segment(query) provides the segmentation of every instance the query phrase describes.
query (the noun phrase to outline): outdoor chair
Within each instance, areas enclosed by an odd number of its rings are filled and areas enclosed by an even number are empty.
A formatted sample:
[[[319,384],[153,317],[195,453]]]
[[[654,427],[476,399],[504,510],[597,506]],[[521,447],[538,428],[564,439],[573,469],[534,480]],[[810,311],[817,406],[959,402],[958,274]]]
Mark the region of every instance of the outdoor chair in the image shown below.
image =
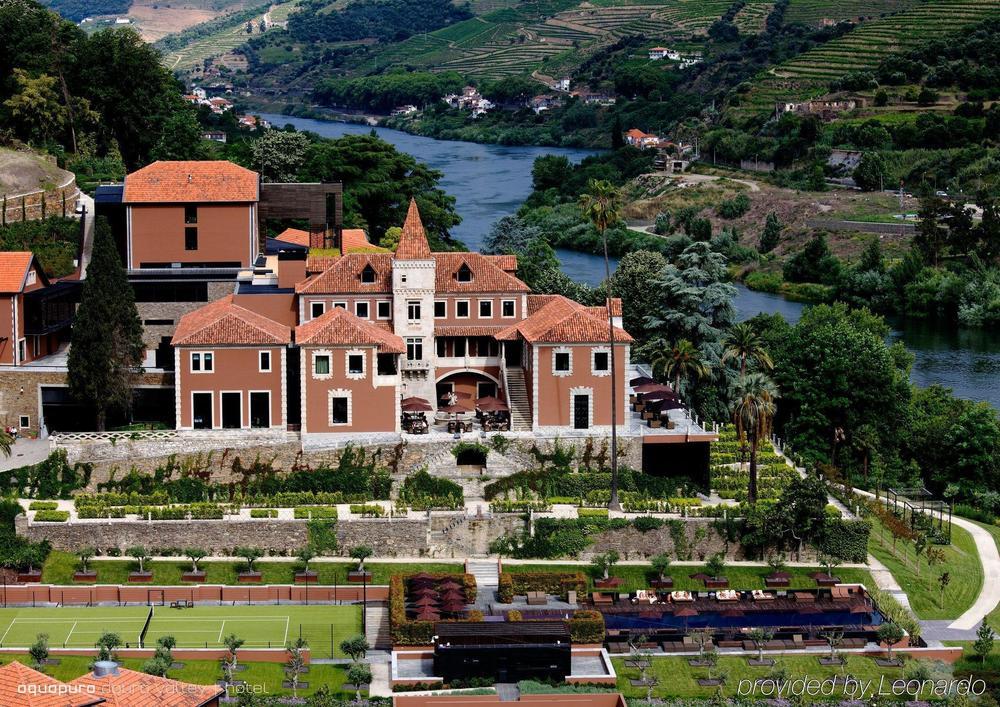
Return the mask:
[[[599,604],[613,604],[614,601],[612,597],[605,595],[601,592],[593,592],[591,596],[592,603],[596,605]]]

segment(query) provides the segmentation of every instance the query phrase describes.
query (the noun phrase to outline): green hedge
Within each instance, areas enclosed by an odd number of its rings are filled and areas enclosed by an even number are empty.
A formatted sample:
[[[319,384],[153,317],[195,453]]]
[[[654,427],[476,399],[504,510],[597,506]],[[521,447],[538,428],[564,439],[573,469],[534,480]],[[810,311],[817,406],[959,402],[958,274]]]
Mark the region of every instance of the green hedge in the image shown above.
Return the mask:
[[[294,508],[294,519],[305,519],[312,518],[317,519],[321,518],[326,519],[337,519],[337,508],[332,506],[305,506]]]
[[[37,511],[46,510],[56,510],[59,504],[55,501],[32,501],[29,506],[29,510]]]
[[[869,537],[871,530],[871,525],[868,521],[860,520],[848,520],[838,517],[828,517],[823,534],[814,544],[821,553],[831,556],[841,558],[848,562],[865,562],[867,558]]]
[[[279,512],[275,509],[254,508],[250,510],[250,518],[277,518]]]
[[[572,643],[603,644],[605,637],[605,623],[603,615],[599,611],[587,610],[575,611],[572,618],[568,622]]]
[[[45,522],[66,522],[69,518],[70,514],[68,511],[54,510],[42,510],[36,512],[34,518],[36,522],[40,521]]]

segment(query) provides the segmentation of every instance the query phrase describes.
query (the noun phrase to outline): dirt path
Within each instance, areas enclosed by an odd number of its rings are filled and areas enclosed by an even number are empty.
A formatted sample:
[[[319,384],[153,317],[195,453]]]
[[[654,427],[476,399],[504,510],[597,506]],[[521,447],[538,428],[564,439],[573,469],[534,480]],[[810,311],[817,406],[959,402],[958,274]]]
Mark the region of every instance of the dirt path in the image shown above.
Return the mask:
[[[691,174],[682,174],[679,179],[682,183],[693,184],[703,183],[725,179],[729,181],[742,184],[748,187],[751,192],[760,192],[761,190],[757,182],[748,179],[744,179],[727,177],[722,177],[715,175]],[[669,175],[663,171],[662,175]]]

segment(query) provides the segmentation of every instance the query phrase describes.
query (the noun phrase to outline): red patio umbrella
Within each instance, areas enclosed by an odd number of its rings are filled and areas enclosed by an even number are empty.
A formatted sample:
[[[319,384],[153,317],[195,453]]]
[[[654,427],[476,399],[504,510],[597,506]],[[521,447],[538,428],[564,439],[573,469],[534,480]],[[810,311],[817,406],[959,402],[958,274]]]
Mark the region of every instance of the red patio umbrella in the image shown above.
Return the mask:
[[[400,409],[404,412],[428,412],[433,410],[433,406],[425,401],[417,400],[418,401],[403,402]]]
[[[424,572],[420,572],[409,577],[410,581],[429,580],[434,580],[435,578],[431,575]],[[418,398],[416,399],[423,400]]]
[[[421,397],[415,396],[411,396],[402,399],[402,404],[417,403],[430,404],[429,401]]]
[[[457,601],[444,603],[440,608],[441,612],[452,613],[456,613],[465,611],[466,606],[463,602]]]
[[[767,579],[791,579],[791,574],[785,571],[776,571],[767,575]]]
[[[441,590],[447,591],[448,590],[460,590],[464,587],[453,580],[448,579],[437,586]]]
[[[486,396],[477,400],[476,405],[480,410],[487,411],[509,411],[509,406],[504,401],[492,396]]]
[[[456,591],[449,591],[442,594],[441,598],[442,602],[446,603],[451,602],[464,602],[464,595]]]
[[[438,605],[439,601],[432,597],[424,596],[414,602],[414,605],[418,607],[425,607],[429,606],[433,607]]]
[[[658,391],[673,392],[670,386],[653,382],[655,383],[646,383],[633,388],[634,392],[643,394]]]
[[[448,400],[453,397],[456,399],[471,399],[472,395],[468,393],[459,391],[448,391],[440,396],[440,400]]]
[[[415,618],[418,620],[427,621],[435,621],[440,619],[440,614],[436,611],[425,609],[417,613]]]
[[[643,395],[643,400],[646,401],[669,400],[676,400],[677,398],[676,394],[669,390],[655,390],[644,394]]]
[[[656,383],[655,379],[651,378],[647,376],[640,376],[633,378],[628,382],[632,387],[651,383]]]
[[[439,592],[429,587],[424,587],[413,591],[411,594],[418,597],[427,597],[436,598],[439,596]]]
[[[438,407],[439,412],[445,412],[451,414],[469,413],[473,411],[471,409],[463,405],[456,403]]]

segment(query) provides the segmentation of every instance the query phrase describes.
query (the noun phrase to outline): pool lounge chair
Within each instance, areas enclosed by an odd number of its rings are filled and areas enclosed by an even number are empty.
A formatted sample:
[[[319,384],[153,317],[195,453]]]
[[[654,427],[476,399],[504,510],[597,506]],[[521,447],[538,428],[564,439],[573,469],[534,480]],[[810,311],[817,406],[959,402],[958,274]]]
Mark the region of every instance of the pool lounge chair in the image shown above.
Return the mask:
[[[751,596],[754,601],[769,601],[774,600],[774,595],[759,589],[751,590]]]
[[[738,601],[740,597],[740,593],[735,590],[720,590],[716,595],[717,601]]]
[[[632,603],[644,603],[655,604],[658,600],[657,596],[654,592],[650,592],[644,589],[636,590],[636,596],[631,599]]]
[[[601,592],[592,592],[591,597],[593,604],[607,604],[609,605],[614,603],[614,596],[606,595]]]
[[[674,591],[670,593],[670,597],[671,601],[675,602],[693,602],[694,598],[690,592],[686,591]]]

